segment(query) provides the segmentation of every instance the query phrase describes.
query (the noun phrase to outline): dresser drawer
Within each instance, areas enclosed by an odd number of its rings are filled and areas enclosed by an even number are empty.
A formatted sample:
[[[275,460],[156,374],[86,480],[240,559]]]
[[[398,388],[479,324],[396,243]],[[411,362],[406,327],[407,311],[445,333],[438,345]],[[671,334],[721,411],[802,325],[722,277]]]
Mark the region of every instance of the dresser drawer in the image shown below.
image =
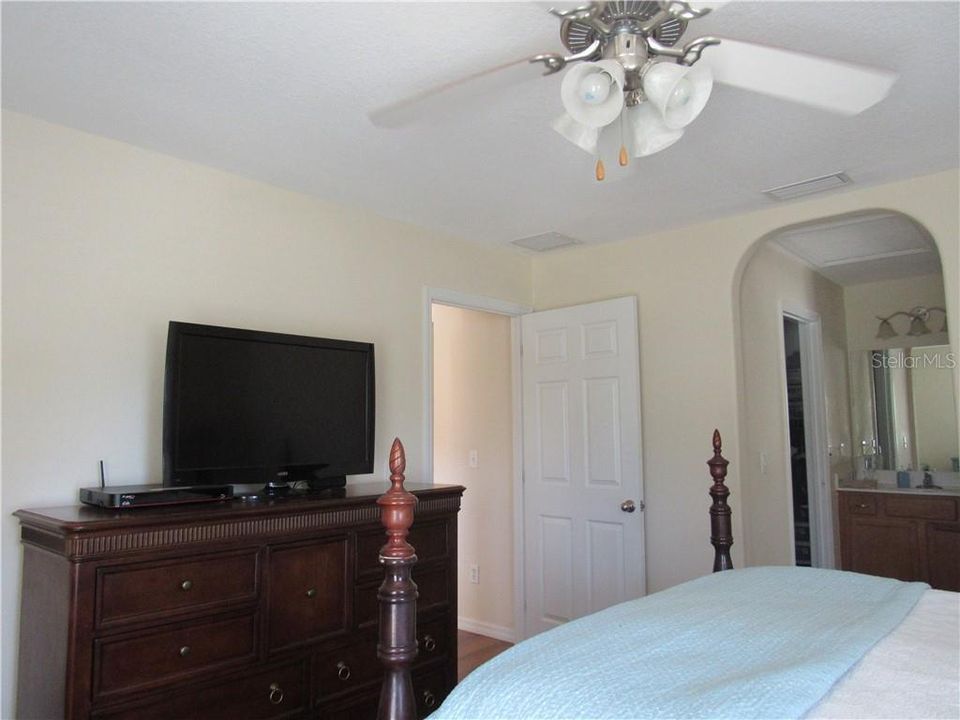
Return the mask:
[[[448,604],[450,600],[450,585],[447,565],[436,565],[425,567],[414,565],[412,572],[412,577],[418,588],[418,598],[417,605],[418,613],[427,611]],[[357,624],[362,627],[377,623],[379,616],[379,606],[377,595],[379,584],[357,588]]]
[[[255,600],[257,596],[257,554],[253,550],[239,554],[213,555],[198,559],[99,568],[97,580],[98,597],[97,606],[98,627],[105,627],[128,622],[141,621],[175,612],[217,608],[232,603]]]
[[[417,627],[418,653],[417,663],[427,661],[448,654],[453,649],[448,646],[450,642],[449,621],[447,617],[442,617],[438,619],[423,623],[418,622]]]
[[[447,683],[446,674],[442,666],[432,669],[413,674],[412,681],[417,708],[417,717],[422,718],[426,717],[439,707],[452,687],[454,683]]]
[[[449,524],[443,520],[423,523],[414,523],[409,532],[408,541],[415,549],[419,562],[428,562],[432,560],[446,558],[449,552],[449,543],[448,538]],[[386,542],[384,529],[379,529],[359,534],[357,545],[357,575],[382,574],[383,570],[379,563],[379,550]]]
[[[153,704],[95,715],[95,720],[170,720],[174,718],[189,720],[237,720],[274,720],[302,715],[308,703],[308,683],[305,663],[297,663],[264,670],[250,676],[234,678],[221,684],[198,690],[184,690]]]
[[[377,640],[373,634],[359,634],[353,643],[318,657],[314,666],[316,683],[321,701],[340,694],[357,690],[366,684],[381,681],[383,676],[382,664],[377,655]],[[449,650],[448,618],[440,618],[417,625],[418,653],[414,667],[445,655]]]
[[[195,679],[202,673],[256,660],[256,621],[254,615],[249,614],[200,623],[184,624],[158,631],[98,640],[94,641],[94,696],[102,696],[161,685],[186,678]]]
[[[269,557],[268,580],[269,648],[273,651],[312,642],[347,631],[349,620],[347,561],[348,540],[343,535],[304,545],[281,546],[271,550]]]
[[[444,668],[433,664],[429,668],[412,673],[412,682],[418,718],[424,718],[437,709],[446,697],[453,685],[448,679]],[[365,691],[321,705],[319,717],[325,720],[376,720],[379,701],[379,689],[372,688]]]
[[[357,695],[321,706],[319,710],[319,717],[323,720],[376,720],[379,703],[379,687]]]
[[[314,667],[314,674],[321,701],[333,696],[358,689],[368,683],[381,681],[383,674],[383,669],[376,653],[377,642],[374,637],[360,637],[352,644],[318,657]]]

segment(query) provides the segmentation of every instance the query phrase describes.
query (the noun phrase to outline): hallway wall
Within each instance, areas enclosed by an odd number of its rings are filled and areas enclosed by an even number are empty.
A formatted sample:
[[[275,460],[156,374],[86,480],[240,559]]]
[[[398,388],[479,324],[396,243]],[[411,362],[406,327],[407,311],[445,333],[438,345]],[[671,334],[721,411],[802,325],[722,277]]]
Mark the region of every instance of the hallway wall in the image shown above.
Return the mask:
[[[514,640],[513,575],[513,457],[511,363],[511,319],[505,316],[435,304],[433,308],[434,340],[434,481],[441,484],[460,484],[466,488],[459,518],[458,541],[458,612],[461,628],[510,641]],[[470,566],[479,568],[479,584],[470,581]],[[479,467],[470,467],[469,454],[476,450]]]

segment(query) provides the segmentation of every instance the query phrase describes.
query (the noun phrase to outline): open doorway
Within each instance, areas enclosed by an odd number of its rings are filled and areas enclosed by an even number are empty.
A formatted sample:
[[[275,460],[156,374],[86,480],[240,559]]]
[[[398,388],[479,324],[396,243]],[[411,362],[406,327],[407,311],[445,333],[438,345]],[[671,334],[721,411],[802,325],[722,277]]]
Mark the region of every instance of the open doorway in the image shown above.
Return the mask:
[[[827,424],[823,370],[824,358],[821,319],[815,312],[782,311],[783,349],[782,361],[785,399],[785,426],[787,477],[790,487],[790,526],[793,565],[809,567],[830,568],[835,567],[834,516],[830,494]]]
[[[785,371],[787,398],[787,414],[792,495],[793,535],[795,565],[809,567],[812,559],[811,544],[814,539],[811,533],[811,519],[809,479],[807,471],[807,445],[805,433],[805,418],[803,396],[803,371],[800,343],[800,326],[796,319],[785,316],[783,320]]]
[[[466,487],[458,530],[459,629],[509,641],[520,640],[538,629],[526,619],[531,608],[550,611],[541,602],[545,597],[563,603],[562,590],[526,577],[546,569],[555,586],[569,580],[570,619],[628,597],[640,596],[644,591],[642,479],[640,461],[638,342],[635,297],[538,312],[508,302],[428,288],[425,294],[426,460],[434,483],[459,483]],[[584,449],[565,472],[598,497],[606,490],[602,511],[614,514],[602,522],[591,514],[593,559],[549,551],[549,563],[528,534],[541,526],[529,524],[528,515],[546,517],[541,496],[531,498],[527,491],[541,480],[556,481],[555,463],[545,469],[539,459],[566,456],[540,452],[545,444]],[[584,390],[583,397],[558,393],[572,412],[586,412],[583,421],[559,422],[556,409],[534,401],[538,396],[536,378],[526,376],[531,361],[565,371],[567,356],[601,364],[599,376],[573,385]],[[489,467],[485,459],[491,455],[478,445],[477,421],[500,432],[499,469]],[[510,328],[510,417],[503,411],[505,319]],[[504,472],[505,428],[510,427],[511,473]],[[487,412],[496,395],[501,399],[499,412]],[[482,325],[499,325],[497,340]],[[557,400],[557,377],[546,382]],[[570,507],[570,493],[552,494]],[[506,623],[503,607],[512,607],[512,622]],[[502,493],[504,477],[510,481],[511,494]],[[588,509],[575,504],[578,521]],[[539,593],[532,602],[526,594],[533,587]],[[538,321],[550,325],[537,334]],[[530,330],[537,337],[521,342]],[[493,376],[487,372],[495,364],[499,369]],[[524,357],[522,344],[531,349]]]
[[[431,455],[434,483],[459,484],[466,488],[458,524],[457,552],[458,556],[458,629],[511,642],[515,640],[514,624],[514,421],[513,320],[509,315],[432,301],[429,307],[431,324]]]

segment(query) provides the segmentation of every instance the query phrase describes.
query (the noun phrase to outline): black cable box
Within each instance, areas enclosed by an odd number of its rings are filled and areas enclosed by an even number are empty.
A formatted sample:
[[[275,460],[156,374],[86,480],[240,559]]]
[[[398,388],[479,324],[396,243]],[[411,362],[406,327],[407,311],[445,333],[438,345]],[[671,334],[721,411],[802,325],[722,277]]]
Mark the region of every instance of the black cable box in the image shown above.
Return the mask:
[[[167,487],[158,485],[128,485],[86,488],[79,489],[79,498],[82,503],[108,508],[131,508],[190,503],[219,501],[233,497],[233,489],[231,485]]]

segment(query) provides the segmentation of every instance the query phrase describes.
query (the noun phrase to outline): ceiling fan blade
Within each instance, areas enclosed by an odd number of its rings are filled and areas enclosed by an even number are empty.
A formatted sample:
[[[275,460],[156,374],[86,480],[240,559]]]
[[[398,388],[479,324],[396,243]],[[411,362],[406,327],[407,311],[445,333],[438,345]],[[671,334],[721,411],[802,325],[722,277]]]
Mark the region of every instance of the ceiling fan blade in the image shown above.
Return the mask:
[[[886,97],[898,75],[889,71],[768,46],[721,38],[720,44],[706,48],[700,61],[710,67],[717,82],[846,115],[857,115]]]
[[[545,67],[541,62],[531,62],[532,55],[498,65],[433,87],[376,109],[369,113],[370,120],[376,126],[384,128],[397,128],[427,119],[438,113],[459,109],[488,93],[497,90],[544,75]]]

